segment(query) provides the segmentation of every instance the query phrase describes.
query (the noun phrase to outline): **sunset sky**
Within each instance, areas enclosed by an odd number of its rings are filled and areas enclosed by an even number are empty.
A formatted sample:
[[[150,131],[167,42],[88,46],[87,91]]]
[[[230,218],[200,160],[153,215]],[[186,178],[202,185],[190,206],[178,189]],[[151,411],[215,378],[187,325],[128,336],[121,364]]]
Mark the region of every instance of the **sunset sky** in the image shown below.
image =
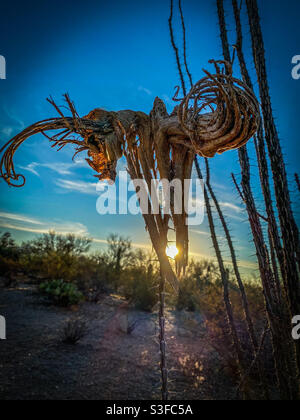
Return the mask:
[[[26,1],[6,2],[1,5],[0,52],[7,60],[7,80],[0,80],[0,146],[22,129],[37,121],[56,116],[55,112],[45,99],[51,95],[59,104],[63,93],[68,92],[75,103],[80,116],[99,106],[109,110],[133,109],[150,113],[156,95],[162,98],[171,112],[174,105],[171,100],[178,78],[174,54],[170,46],[168,27],[169,1],[113,0],[61,1],[53,0],[50,6],[40,1]],[[66,149],[58,153],[50,148],[46,139],[39,135],[26,141],[16,156],[17,169],[27,177],[26,187],[19,189],[10,188],[0,180],[0,231],[10,231],[18,241],[26,240],[50,229],[94,237],[94,248],[105,248],[105,239],[111,232],[130,237],[136,246],[149,247],[150,242],[141,216],[100,216],[96,211],[97,192],[94,174],[84,161],[83,154],[72,164],[72,148]],[[299,24],[300,0],[287,0],[285,11],[281,0],[260,0],[260,6],[273,105],[288,169],[296,214],[299,218],[297,203],[299,199],[293,180],[293,174],[299,171],[300,142],[299,121],[300,80],[296,81],[291,78],[292,57],[300,54],[299,40],[295,38],[294,31]],[[241,268],[255,270],[255,258],[245,209],[231,181],[230,173],[240,174],[236,152],[228,152],[211,160],[213,185],[232,229]],[[183,0],[187,30],[188,58],[195,82],[203,76],[202,68],[209,68],[208,59],[222,59],[215,1]],[[213,253],[206,218],[204,223],[191,229],[191,252],[194,257],[213,257]],[[263,207],[256,163],[252,158],[253,189],[262,213]],[[254,78],[253,66],[244,9],[246,55]],[[227,12],[230,40],[234,45],[235,37],[231,7],[227,1]],[[181,47],[182,39],[178,16],[176,11],[176,39]],[[252,140],[249,144],[250,155],[254,157]],[[220,228],[219,232],[223,243],[223,233]],[[229,257],[228,252],[224,250],[225,259]],[[119,166],[124,168],[124,161]]]

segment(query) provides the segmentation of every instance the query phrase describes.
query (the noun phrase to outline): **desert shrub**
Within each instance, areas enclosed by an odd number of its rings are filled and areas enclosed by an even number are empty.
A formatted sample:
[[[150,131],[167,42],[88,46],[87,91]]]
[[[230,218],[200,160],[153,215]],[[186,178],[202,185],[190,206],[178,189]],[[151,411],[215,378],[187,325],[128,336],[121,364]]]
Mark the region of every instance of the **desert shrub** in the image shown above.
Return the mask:
[[[179,295],[173,300],[177,310],[198,311],[202,314],[205,320],[205,327],[206,331],[205,338],[208,347],[214,350],[217,355],[223,370],[233,383],[239,380],[239,370],[237,365],[236,358],[233,348],[228,319],[224,304],[223,287],[218,267],[215,264],[208,261],[192,262],[189,267],[185,276],[181,281],[181,286]],[[253,357],[252,347],[245,319],[240,292],[234,274],[228,269],[229,278],[230,298],[234,314],[235,324],[238,333],[242,348],[244,357],[248,364],[251,364]],[[264,307],[264,299],[260,282],[255,278],[250,281],[247,277],[243,279],[254,326],[258,338],[261,336],[264,325],[265,314]],[[251,380],[255,380],[260,379],[256,368],[254,368],[251,375]],[[262,355],[266,360],[268,365],[272,366],[267,353],[264,351]]]
[[[175,297],[175,301],[174,303],[177,310],[185,310],[193,312],[196,311],[206,312],[212,304],[214,311],[217,302],[220,301],[221,292],[219,278],[219,273],[215,264],[209,261],[204,260],[200,262],[196,262],[192,261],[185,275],[181,281],[180,290],[178,296]]]
[[[40,292],[52,300],[56,304],[60,306],[68,306],[75,305],[79,303],[83,300],[83,295],[78,290],[75,284],[67,283],[62,280],[51,280],[53,281],[43,282],[39,288]]]
[[[0,274],[2,278],[2,282],[1,282],[4,287],[9,287],[14,286],[17,281],[17,277],[21,270],[21,268],[19,262],[12,259],[7,258],[0,256]]]
[[[180,292],[173,302],[177,310],[200,311],[208,317],[212,316],[214,318],[216,314],[224,312],[223,287],[218,267],[212,262],[204,260],[200,262],[192,261],[184,277],[181,281]],[[256,279],[250,280],[246,278],[243,280],[249,304],[254,320],[264,319],[264,299],[260,283]],[[240,293],[234,274],[228,269],[230,281],[229,280],[230,297],[236,320],[241,321],[245,318]]]
[[[89,256],[84,255],[76,257],[76,260],[74,261],[74,265],[76,272],[73,277],[69,280],[78,287],[78,288],[85,296],[89,301],[97,302],[102,294],[106,294],[113,291],[110,281],[109,274],[109,270],[106,263],[104,257],[102,260],[102,254],[97,254]]]
[[[5,278],[3,283],[6,287],[10,286],[14,284],[16,280],[16,275],[22,271],[21,263],[19,263],[20,253],[20,248],[15,242],[10,233],[5,233],[0,236],[0,274]]]
[[[194,282],[194,278],[188,277],[184,277],[181,282],[179,291],[176,303],[176,309],[180,311],[185,310],[193,312],[197,311],[199,308],[200,302],[199,289],[195,280]]]
[[[81,255],[89,251],[92,240],[87,238],[83,237],[76,236],[72,234],[63,235],[55,233],[53,230],[48,233],[44,234],[33,240],[23,244],[23,252],[31,252],[37,255],[43,256],[52,252],[54,252],[60,255]]]
[[[7,232],[8,233],[3,233],[0,237],[0,256],[5,259],[8,260],[12,261],[16,261],[19,259],[20,253],[20,249],[11,236],[11,234]]]
[[[93,255],[89,259],[90,263],[93,268],[93,273],[90,277],[93,288],[100,290],[113,292],[117,291],[120,284],[120,279],[123,269],[121,268],[116,270],[115,263],[111,258],[109,254],[105,252],[101,252]]]
[[[137,309],[148,312],[151,312],[158,299],[157,297],[158,289],[157,290],[158,280],[157,275],[153,269],[151,265],[146,269],[143,267],[134,267],[126,269],[123,273],[121,279],[122,286],[121,290],[124,295],[135,307]]]
[[[22,244],[21,251],[21,263],[26,273],[33,277],[49,280],[54,280],[58,278],[62,279],[67,282],[73,282],[78,276],[78,264],[80,257],[87,253],[90,247],[91,240],[83,237],[77,237],[74,235],[59,235],[54,232],[50,232],[30,241]]]
[[[88,332],[87,324],[85,320],[79,319],[72,319],[74,320],[69,320],[65,325],[63,329],[62,336],[62,341],[67,344],[74,345],[76,344],[86,336]]]

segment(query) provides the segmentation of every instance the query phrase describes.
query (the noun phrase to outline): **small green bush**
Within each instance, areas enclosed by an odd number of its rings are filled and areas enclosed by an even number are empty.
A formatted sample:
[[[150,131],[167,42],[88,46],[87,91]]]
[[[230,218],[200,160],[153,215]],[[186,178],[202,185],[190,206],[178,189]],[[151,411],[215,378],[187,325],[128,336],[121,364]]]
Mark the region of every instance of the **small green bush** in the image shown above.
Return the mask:
[[[146,270],[141,267],[128,269],[123,272],[121,280],[122,285],[121,290],[127,299],[133,304],[136,309],[147,312],[151,312],[158,300],[157,295],[157,288],[158,280],[155,274],[150,270]]]
[[[42,283],[39,288],[41,293],[45,295],[51,299],[55,304],[62,306],[68,306],[75,305],[79,303],[83,300],[83,296],[81,292],[78,291],[77,287],[73,284],[64,282],[63,280],[53,280],[46,282]]]
[[[196,262],[192,261],[189,266],[185,276],[181,280],[179,293],[176,297],[175,302],[175,306],[178,311],[187,310],[185,311],[195,312],[197,311],[206,312],[207,306],[211,307],[211,303],[215,309],[215,301],[222,300],[222,295],[220,295],[220,299],[217,298],[219,291],[219,275],[218,268],[211,262],[203,260],[202,262]],[[220,294],[222,291],[220,288]]]

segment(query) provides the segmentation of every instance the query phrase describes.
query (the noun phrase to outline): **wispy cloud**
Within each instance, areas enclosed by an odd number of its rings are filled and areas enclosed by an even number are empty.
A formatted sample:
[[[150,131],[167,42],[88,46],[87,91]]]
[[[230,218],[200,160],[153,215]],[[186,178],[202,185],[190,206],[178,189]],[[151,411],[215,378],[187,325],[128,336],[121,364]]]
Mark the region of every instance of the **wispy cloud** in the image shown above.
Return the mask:
[[[221,206],[229,209],[235,211],[233,212],[242,213],[244,212],[244,209],[232,203],[226,202],[220,202],[220,204]]]
[[[80,223],[65,221],[44,221],[19,214],[0,212],[0,228],[5,229],[31,233],[36,234],[44,234],[54,230],[57,233],[65,235],[71,233],[77,236],[83,236],[90,237],[89,232],[86,226]],[[143,243],[132,243],[133,248],[144,249],[149,251],[152,249],[151,245]],[[94,243],[99,244],[107,245],[108,243],[106,239],[98,238],[92,238]]]
[[[11,137],[13,132],[13,128],[9,127],[5,127],[1,129],[1,134],[2,134],[6,137]]]
[[[152,247],[152,246],[148,244],[138,243],[134,243],[133,241],[132,246],[133,248],[140,249],[144,249],[150,251],[151,251]],[[105,239],[95,238],[93,238],[93,242],[96,243],[103,244],[107,245],[108,243],[109,242]]]
[[[174,105],[174,101],[167,95],[165,93],[162,97],[166,104],[167,104],[174,107],[175,103]]]
[[[210,236],[209,232],[197,230],[193,230],[192,228],[191,232],[196,234],[206,236]]]
[[[255,262],[243,260],[239,260],[238,263],[239,267],[249,270],[255,270],[258,268],[258,264]],[[217,261],[217,258],[214,256],[203,254],[195,252],[190,252],[191,257],[193,257],[197,260],[205,259],[215,261]],[[232,265],[232,261],[230,260],[224,260],[225,264]]]
[[[191,229],[191,233],[192,233],[203,236],[211,238],[209,237],[211,237],[211,233],[206,231],[197,230]],[[225,237],[219,234],[218,233],[218,238],[221,240],[225,239]]]
[[[40,175],[35,168],[37,168],[39,165],[36,163],[31,163],[26,166],[18,166],[22,169],[32,173],[37,176],[39,177]]]
[[[55,183],[62,191],[67,192],[78,192],[82,194],[95,195],[97,195],[97,183],[88,182],[75,180],[57,179]]]
[[[226,184],[218,183],[214,181],[212,183],[213,189],[214,189],[222,190],[223,191],[221,192],[226,191],[228,190],[228,186]]]
[[[39,220],[18,214],[13,213],[1,212],[0,213],[0,219],[5,219],[12,220],[25,223],[37,225],[42,225],[42,221],[41,223]]]
[[[55,223],[45,224],[45,227],[38,228],[34,228],[29,226],[16,225],[12,223],[6,223],[0,222],[0,228],[25,232],[37,234],[44,234],[50,231],[54,231],[59,234],[65,235],[69,234],[73,234],[77,236],[89,236],[85,226],[81,224],[77,223],[72,224],[68,223],[61,224]]]
[[[246,215],[242,216],[240,216],[232,214],[228,214],[227,217],[240,222],[245,222],[247,220],[247,216]]]
[[[20,166],[21,169],[26,170],[32,173],[37,176],[40,176],[38,172],[39,167],[40,168],[46,168],[51,170],[59,174],[60,175],[71,175],[72,171],[70,170],[89,166],[88,165],[85,160],[77,160],[77,161],[70,163],[57,162],[49,163],[43,163],[33,162],[25,166]]]
[[[2,106],[0,112],[2,125],[1,123],[0,132],[1,136],[3,136],[7,139],[12,137],[14,133],[14,132],[19,131],[24,129],[24,122],[19,119],[9,110],[6,107]]]
[[[61,234],[68,234],[72,233],[79,236],[88,236],[88,231],[86,226],[80,223],[65,221],[44,221],[29,217],[18,214],[0,212],[0,228],[21,231],[30,233],[41,234],[49,232],[51,230]]]
[[[152,96],[152,94],[151,90],[148,89],[142,86],[139,86],[138,89],[138,91],[143,92],[150,96]]]
[[[69,175],[71,174],[71,170],[70,170],[72,166],[70,164],[64,163],[48,163],[46,164],[41,164],[38,166],[42,167],[47,168],[61,175]]]

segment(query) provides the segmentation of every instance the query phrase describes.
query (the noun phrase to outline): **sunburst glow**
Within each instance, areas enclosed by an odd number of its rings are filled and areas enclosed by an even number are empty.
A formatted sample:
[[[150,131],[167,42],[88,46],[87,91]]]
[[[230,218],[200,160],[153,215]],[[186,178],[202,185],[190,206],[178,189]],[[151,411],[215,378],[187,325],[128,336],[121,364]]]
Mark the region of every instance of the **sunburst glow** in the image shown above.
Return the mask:
[[[179,253],[179,251],[175,245],[171,245],[166,248],[166,255],[170,258],[175,259],[175,258]]]

